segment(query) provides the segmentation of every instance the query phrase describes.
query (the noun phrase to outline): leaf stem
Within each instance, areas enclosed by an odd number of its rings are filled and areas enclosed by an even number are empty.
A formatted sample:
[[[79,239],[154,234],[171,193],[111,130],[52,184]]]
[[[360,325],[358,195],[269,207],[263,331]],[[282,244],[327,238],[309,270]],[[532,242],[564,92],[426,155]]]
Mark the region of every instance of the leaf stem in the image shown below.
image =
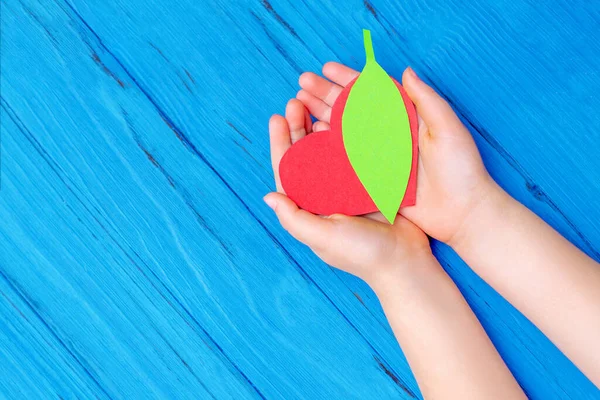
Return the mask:
[[[363,33],[364,45],[366,57],[366,62],[373,61],[375,61],[375,57],[373,47],[370,30],[364,29],[363,28]]]

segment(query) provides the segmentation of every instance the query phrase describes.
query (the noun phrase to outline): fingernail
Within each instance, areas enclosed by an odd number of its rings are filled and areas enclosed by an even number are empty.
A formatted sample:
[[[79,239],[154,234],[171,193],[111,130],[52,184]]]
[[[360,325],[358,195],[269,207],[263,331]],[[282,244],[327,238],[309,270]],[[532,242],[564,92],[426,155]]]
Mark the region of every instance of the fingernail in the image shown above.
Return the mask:
[[[268,195],[263,198],[263,199],[266,204],[273,210],[275,210],[277,203],[277,201],[271,197],[268,196]]]
[[[277,114],[273,114],[270,118],[268,124],[269,129],[270,131],[274,129],[274,125],[275,121],[278,116]]]
[[[420,79],[413,69],[410,66],[409,68],[408,66],[407,71],[412,78],[418,81],[420,81]]]

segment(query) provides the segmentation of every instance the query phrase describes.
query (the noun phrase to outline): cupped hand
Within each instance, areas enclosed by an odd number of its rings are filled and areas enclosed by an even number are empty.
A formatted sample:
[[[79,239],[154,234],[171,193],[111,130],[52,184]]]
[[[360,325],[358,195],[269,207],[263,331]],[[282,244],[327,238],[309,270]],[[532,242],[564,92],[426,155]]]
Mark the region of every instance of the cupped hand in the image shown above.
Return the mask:
[[[360,277],[372,286],[379,280],[385,280],[390,273],[394,273],[408,265],[413,259],[431,255],[428,239],[424,233],[405,218],[398,216],[391,226],[379,212],[360,217],[354,217],[337,214],[329,216],[317,216],[299,208],[283,192],[279,176],[279,163],[287,149],[294,143],[313,131],[330,129],[328,122],[322,120],[313,124],[302,102],[294,98],[288,103],[285,116],[273,115],[269,123],[272,164],[278,193],[269,193],[264,200],[275,212],[282,226],[295,238],[308,246],[326,263]]]
[[[409,67],[404,73],[402,79],[403,86],[416,106],[419,116],[419,157],[417,181],[417,200],[415,206],[402,208],[400,213],[434,238],[452,245],[457,238],[462,236],[462,231],[475,210],[498,193],[499,189],[487,172],[484,166],[473,138],[446,101],[416,75]],[[331,62],[324,65],[322,73],[327,79],[310,72],[301,75],[299,82],[301,89],[296,96],[319,121],[315,124],[328,129],[333,104],[345,86],[358,76],[358,72],[338,63]]]

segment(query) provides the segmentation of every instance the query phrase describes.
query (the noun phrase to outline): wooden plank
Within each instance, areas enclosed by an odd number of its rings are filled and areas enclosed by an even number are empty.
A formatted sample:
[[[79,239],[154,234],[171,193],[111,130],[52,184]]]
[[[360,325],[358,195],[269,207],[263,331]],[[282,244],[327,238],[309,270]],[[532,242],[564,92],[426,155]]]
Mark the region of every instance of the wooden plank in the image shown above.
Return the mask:
[[[408,62],[448,98],[474,134],[491,174],[509,191],[591,255],[599,259],[600,228],[598,149],[598,95],[598,11],[588,6],[540,5],[536,3],[482,2],[467,5],[452,1],[398,3],[387,1],[335,3],[276,2],[145,2],[57,1],[53,3],[11,0],[3,3],[2,116],[3,178],[0,200],[1,268],[2,335],[18,348],[17,352],[0,345],[12,366],[0,391],[23,390],[23,395],[54,392],[67,396],[147,395],[177,397],[254,398],[313,397],[408,398],[420,394],[371,291],[358,280],[326,267],[281,230],[260,199],[272,187],[265,126],[270,113],[281,111],[287,99],[295,94],[297,75],[334,58],[358,68],[361,63],[360,27],[372,28],[379,61],[397,76]],[[598,390],[520,314],[477,278],[448,248],[435,244],[436,253],[457,282],[526,392],[533,398],[587,398]],[[25,362],[44,348],[48,355]]]
[[[27,395],[32,377],[27,371],[40,371],[38,363],[67,378],[56,381],[49,391],[41,385],[37,387],[45,397],[51,394],[65,398],[90,391],[95,396],[110,398],[146,393],[158,397],[173,397],[183,392],[204,397],[235,398],[235,392],[244,393],[250,398],[260,396],[239,370],[230,362],[195,318],[177,300],[167,288],[156,288],[160,283],[130,249],[125,248],[82,189],[66,174],[3,101],[4,148],[6,152],[4,174],[3,201],[0,207],[3,224],[2,235],[3,251],[0,259],[3,308],[7,329],[2,331],[13,341],[18,340],[19,346],[4,348],[10,351],[8,361],[21,369],[8,369],[1,379],[14,387],[6,393]],[[213,381],[203,382],[198,376],[213,376]],[[11,331],[21,332],[24,337],[10,335]]]
[[[370,342],[384,336],[377,346],[400,359],[393,338],[386,332],[375,332],[367,341],[283,248],[273,248],[274,240],[237,195],[227,186],[220,174],[195,153],[151,100],[116,68],[117,64],[91,36],[82,36],[67,15],[58,8],[52,16],[55,24],[69,30],[57,39],[68,52],[60,54],[60,62],[47,62],[39,44],[46,30],[13,24],[14,47],[7,49],[16,56],[6,70],[14,72],[2,97],[5,113],[19,129],[7,130],[7,136],[14,134],[14,146],[6,139],[5,182],[2,212],[7,236],[30,221],[35,221],[17,243],[17,250],[33,253],[24,261],[12,252],[3,253],[6,275],[22,287],[39,289],[49,270],[59,275],[57,284],[73,286],[72,301],[67,301],[52,286],[28,293],[61,325],[65,336],[77,341],[79,352],[89,358],[94,377],[109,394],[155,393],[170,396],[183,389],[184,393],[201,393],[201,383],[216,397],[281,397],[288,393],[337,397],[351,394],[410,397],[412,383],[405,384],[388,369],[386,360]],[[46,69],[43,75],[33,74],[21,60],[30,56]],[[160,364],[157,352],[168,352],[172,358]],[[46,87],[46,99],[35,96],[38,87]],[[237,225],[247,227],[233,236],[227,232]],[[19,142],[29,146],[20,154],[13,149]],[[154,332],[144,340],[134,338],[147,330]],[[42,170],[29,178],[24,171],[36,168]],[[412,379],[406,365],[401,371],[407,380]],[[105,346],[100,343],[106,335],[112,338]],[[179,370],[170,369],[180,356]],[[173,332],[189,332],[179,339]],[[28,205],[13,211],[13,204]],[[25,71],[26,80],[16,74]],[[265,260],[265,248],[272,254]],[[34,197],[26,202],[22,195]]]

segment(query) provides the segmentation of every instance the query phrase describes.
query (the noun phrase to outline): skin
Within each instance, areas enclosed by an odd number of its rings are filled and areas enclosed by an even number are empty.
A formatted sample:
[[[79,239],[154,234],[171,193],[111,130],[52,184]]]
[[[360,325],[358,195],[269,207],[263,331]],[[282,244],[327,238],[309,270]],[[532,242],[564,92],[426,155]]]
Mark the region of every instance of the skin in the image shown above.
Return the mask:
[[[310,132],[329,129],[331,107],[345,85],[359,73],[338,63],[327,63],[323,68],[324,78],[312,73],[303,74],[299,81],[302,90],[287,105],[285,117],[275,114],[269,122],[273,168],[278,192],[265,195],[265,201],[275,212],[283,227],[296,238],[307,245],[327,263],[362,278],[372,287],[382,304],[387,317],[426,398],[525,398],[522,392],[456,287],[431,254],[427,235],[450,245],[476,272],[541,329],[596,385],[600,385],[600,345],[596,339],[600,333],[600,266],[571,244],[535,215],[505,193],[488,175],[472,137],[447,103],[409,68],[403,73],[403,85],[419,112],[419,156],[416,206],[403,208],[394,225],[387,224],[379,213],[358,217],[338,215],[320,217],[299,209],[282,191],[278,175],[279,161],[289,147]],[[312,126],[308,113],[320,120]]]

